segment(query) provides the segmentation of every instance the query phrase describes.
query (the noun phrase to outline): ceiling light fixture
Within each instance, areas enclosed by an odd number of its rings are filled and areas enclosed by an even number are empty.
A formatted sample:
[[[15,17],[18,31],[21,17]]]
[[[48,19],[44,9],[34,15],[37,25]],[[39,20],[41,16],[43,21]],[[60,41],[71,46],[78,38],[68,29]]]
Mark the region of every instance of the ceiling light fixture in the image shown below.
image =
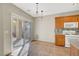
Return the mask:
[[[36,14],[38,14],[38,4],[40,3],[36,3]]]
[[[42,18],[44,10],[39,10],[40,8],[39,7],[39,3],[36,3],[36,11],[35,12],[38,17],[40,15]],[[39,14],[40,13],[42,14]]]
[[[43,12],[45,11],[41,10],[41,16],[43,16]]]
[[[45,11],[41,10],[41,19],[43,19],[43,12]]]

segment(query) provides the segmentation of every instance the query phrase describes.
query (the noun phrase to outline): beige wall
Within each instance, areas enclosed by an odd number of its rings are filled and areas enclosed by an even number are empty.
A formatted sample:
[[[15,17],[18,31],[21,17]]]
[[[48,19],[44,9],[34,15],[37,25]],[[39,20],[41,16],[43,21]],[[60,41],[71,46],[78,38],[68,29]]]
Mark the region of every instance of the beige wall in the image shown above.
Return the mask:
[[[3,30],[2,32],[3,28],[2,24],[3,26],[3,23],[2,18],[3,20],[2,15],[3,15],[2,10],[2,5],[0,3],[0,55],[3,55]]]
[[[0,30],[1,31],[0,34],[3,34],[3,35],[0,35],[0,48],[1,50],[0,50],[0,55],[5,55],[11,52],[11,23],[10,22],[11,22],[11,15],[12,13],[16,13],[18,15],[26,18],[26,19],[31,20],[33,25],[33,17],[29,15],[23,11],[12,4],[6,4],[6,3],[5,4],[0,4],[1,7],[2,7],[2,11],[0,7],[0,10],[2,13],[0,13],[0,17],[2,16],[3,19],[0,18]],[[3,20],[3,25],[1,25],[2,20]],[[3,30],[1,30],[1,27],[3,27]],[[1,14],[3,14],[3,15],[1,15]],[[3,33],[2,32],[3,32]],[[3,36],[3,37],[2,37]],[[2,41],[1,41],[2,40]],[[2,49],[1,48],[2,48]],[[3,52],[2,52],[3,51]],[[3,53],[3,54],[2,53]]]
[[[40,18],[36,18],[35,21],[35,39],[38,40],[49,42],[54,42],[55,37],[54,36],[55,32],[54,34],[55,23],[55,19],[54,21],[53,16],[45,16],[47,17]],[[37,37],[38,37],[38,38],[37,39]]]
[[[44,16],[42,20],[40,17],[39,17],[35,19],[35,23],[36,21],[35,26],[36,24],[35,29],[35,39],[38,40],[42,41],[51,42],[55,43],[55,31],[54,33],[55,27],[55,17],[60,16],[64,16],[75,15],[79,15],[79,11],[71,11],[73,12],[68,12],[56,14],[54,15]],[[37,37],[38,35],[38,39]]]

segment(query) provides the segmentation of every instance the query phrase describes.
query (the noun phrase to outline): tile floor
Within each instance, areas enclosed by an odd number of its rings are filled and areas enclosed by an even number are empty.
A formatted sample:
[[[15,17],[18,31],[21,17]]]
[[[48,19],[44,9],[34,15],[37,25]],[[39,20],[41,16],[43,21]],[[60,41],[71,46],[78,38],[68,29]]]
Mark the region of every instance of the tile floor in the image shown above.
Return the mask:
[[[70,48],[61,47],[59,46],[55,46],[54,44],[46,42],[38,41],[32,41],[31,51],[30,56],[70,56]]]

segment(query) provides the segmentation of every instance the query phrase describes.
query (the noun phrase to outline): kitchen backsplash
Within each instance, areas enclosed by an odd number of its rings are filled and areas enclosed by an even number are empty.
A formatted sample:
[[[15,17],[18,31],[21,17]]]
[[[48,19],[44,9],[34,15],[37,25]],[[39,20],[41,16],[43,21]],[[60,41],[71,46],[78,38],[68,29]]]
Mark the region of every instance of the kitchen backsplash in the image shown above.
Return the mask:
[[[56,29],[55,32],[55,34],[63,34],[66,35],[64,34],[71,35],[79,35],[79,29]]]

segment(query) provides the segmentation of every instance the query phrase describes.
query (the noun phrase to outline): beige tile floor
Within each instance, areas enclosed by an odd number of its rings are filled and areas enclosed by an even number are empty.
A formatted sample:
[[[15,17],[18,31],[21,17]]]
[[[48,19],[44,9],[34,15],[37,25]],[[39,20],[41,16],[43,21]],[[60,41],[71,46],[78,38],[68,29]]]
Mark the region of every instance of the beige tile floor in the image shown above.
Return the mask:
[[[59,46],[55,46],[54,44],[46,42],[38,41],[33,41],[32,44],[31,51],[32,49],[30,56],[69,56],[70,54],[70,48],[61,47]]]

